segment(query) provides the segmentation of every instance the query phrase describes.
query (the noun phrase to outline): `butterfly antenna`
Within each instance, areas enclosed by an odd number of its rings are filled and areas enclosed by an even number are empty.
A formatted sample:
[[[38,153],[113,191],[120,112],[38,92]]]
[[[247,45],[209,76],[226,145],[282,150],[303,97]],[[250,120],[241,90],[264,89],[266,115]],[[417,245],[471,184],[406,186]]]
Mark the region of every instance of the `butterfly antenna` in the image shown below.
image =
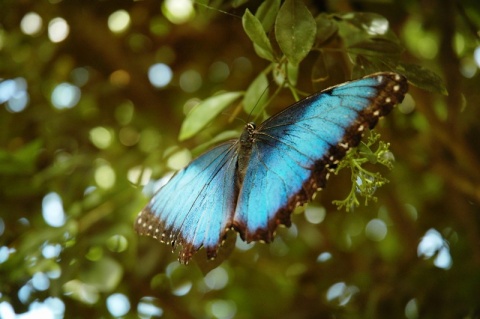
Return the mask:
[[[194,3],[205,8],[222,13],[226,15],[228,15],[239,19],[243,18],[241,16],[228,12],[224,10],[207,5],[207,4],[195,1],[194,2]]]
[[[253,116],[254,112],[254,111],[260,104],[260,102],[266,93],[267,94],[270,87],[270,84],[268,84],[264,89],[262,93],[258,99],[255,104],[251,109],[248,116],[247,121],[247,123],[251,121],[252,117],[253,117],[253,120],[256,120],[258,116],[259,116],[261,112],[257,112],[259,113]],[[269,103],[271,101],[268,101],[265,105]]]

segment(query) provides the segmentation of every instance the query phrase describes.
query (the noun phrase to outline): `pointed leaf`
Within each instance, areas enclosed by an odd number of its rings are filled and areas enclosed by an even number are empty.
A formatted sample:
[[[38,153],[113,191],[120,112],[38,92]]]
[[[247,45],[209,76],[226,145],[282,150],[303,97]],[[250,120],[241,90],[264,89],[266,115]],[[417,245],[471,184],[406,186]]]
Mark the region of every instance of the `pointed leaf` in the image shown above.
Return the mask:
[[[326,66],[324,53],[320,51],[317,59],[315,63],[312,68],[312,74],[311,72],[312,82],[316,83],[321,82],[326,80],[329,76],[328,68]]]
[[[222,132],[205,142],[198,146],[194,148],[191,152],[195,157],[199,155],[207,150],[213,146],[221,142],[232,139],[238,139],[239,135],[242,133],[236,130],[228,130]]]
[[[333,19],[329,18],[327,14],[319,14],[315,19],[317,27],[317,31],[316,36],[318,45],[319,44],[321,44],[325,42],[329,39],[337,32],[338,32],[338,26]]]
[[[202,129],[214,118],[244,93],[241,92],[229,92],[225,93],[222,93],[206,99],[200,103],[189,112],[182,124],[179,136],[179,140],[185,140],[195,135]]]
[[[406,76],[411,84],[418,87],[428,91],[433,92],[440,93],[444,95],[448,95],[448,92],[446,88],[445,84],[439,75],[428,69],[422,66],[418,65],[403,63],[399,63],[394,70]]]
[[[255,14],[255,15],[262,24],[265,31],[268,33],[271,29],[275,22],[276,17],[278,13],[280,6],[280,0],[265,0],[259,7]]]
[[[257,54],[258,55],[263,58],[273,62],[275,60],[272,47],[270,41],[267,36],[261,22],[247,9],[245,13],[242,18],[242,24],[245,31],[249,38],[254,43],[254,47]]]
[[[257,77],[251,84],[247,90],[244,97],[243,102],[244,109],[248,114],[252,114],[257,115],[263,110],[262,106],[267,102],[268,98],[268,88],[269,84],[266,76],[262,71]]]
[[[317,28],[315,20],[306,6],[299,0],[286,0],[280,9],[275,24],[275,32],[277,41],[282,51],[290,62],[295,65],[298,65],[306,56],[310,51],[314,43]]]

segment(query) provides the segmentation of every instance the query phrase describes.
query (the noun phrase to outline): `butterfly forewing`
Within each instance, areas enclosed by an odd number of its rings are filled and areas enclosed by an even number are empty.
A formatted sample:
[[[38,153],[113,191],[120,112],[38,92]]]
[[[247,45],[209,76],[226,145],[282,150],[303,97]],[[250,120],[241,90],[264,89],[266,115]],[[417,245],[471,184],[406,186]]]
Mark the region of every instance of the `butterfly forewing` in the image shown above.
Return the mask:
[[[363,129],[374,125],[380,116],[388,113],[394,105],[402,100],[407,88],[406,79],[396,74],[382,73],[331,88],[303,100],[297,103],[262,123],[254,134],[253,146],[249,164],[239,196],[234,218],[234,224],[244,239],[248,241],[256,240],[271,241],[277,224],[290,224],[290,214],[296,206],[310,200],[315,191],[326,184],[327,166],[341,159],[349,148],[358,145]]]
[[[236,188],[235,169],[237,155],[237,142],[219,145],[218,146],[194,160],[184,169],[180,171],[163,187],[155,194],[150,202],[142,211],[137,218],[135,226],[136,230],[139,234],[152,236],[175,247],[178,245],[182,246],[179,257],[182,262],[188,262],[192,254],[203,246],[207,249],[207,253],[210,258],[215,257],[216,251],[224,236],[234,210],[238,191]]]

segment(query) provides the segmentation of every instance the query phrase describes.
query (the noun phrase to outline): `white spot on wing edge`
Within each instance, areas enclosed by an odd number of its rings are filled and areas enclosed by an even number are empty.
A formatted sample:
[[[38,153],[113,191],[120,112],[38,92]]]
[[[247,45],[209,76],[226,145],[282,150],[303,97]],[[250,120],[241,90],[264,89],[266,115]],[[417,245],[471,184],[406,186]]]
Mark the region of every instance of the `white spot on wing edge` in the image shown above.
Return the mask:
[[[346,149],[348,149],[349,145],[348,143],[339,143],[338,145],[343,148]]]

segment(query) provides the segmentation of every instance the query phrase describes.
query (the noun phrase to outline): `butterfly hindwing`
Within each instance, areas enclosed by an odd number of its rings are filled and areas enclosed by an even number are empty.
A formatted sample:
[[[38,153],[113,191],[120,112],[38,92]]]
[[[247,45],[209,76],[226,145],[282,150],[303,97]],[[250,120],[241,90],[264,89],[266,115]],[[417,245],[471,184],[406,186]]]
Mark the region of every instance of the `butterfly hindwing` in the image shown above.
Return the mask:
[[[175,248],[178,244],[182,246],[179,257],[182,262],[188,262],[193,253],[202,247],[206,248],[208,257],[213,258],[226,232],[227,225],[231,219],[235,206],[237,194],[235,175],[237,142],[229,142],[218,146],[205,153],[193,161],[185,168],[174,175],[170,181],[157,192],[149,203],[138,216],[135,226],[137,232],[142,235],[148,235],[170,244]]]
[[[234,224],[246,241],[259,240],[270,242],[273,238],[274,232],[278,224],[290,225],[290,215],[295,207],[309,200],[318,188],[324,188],[329,165],[334,165],[344,156],[349,148],[357,146],[364,129],[375,125],[379,117],[389,113],[393,106],[402,100],[407,88],[406,79],[396,74],[382,73],[345,83],[309,97],[293,105],[262,123],[253,134],[253,145],[249,164],[239,196],[234,218]]]

